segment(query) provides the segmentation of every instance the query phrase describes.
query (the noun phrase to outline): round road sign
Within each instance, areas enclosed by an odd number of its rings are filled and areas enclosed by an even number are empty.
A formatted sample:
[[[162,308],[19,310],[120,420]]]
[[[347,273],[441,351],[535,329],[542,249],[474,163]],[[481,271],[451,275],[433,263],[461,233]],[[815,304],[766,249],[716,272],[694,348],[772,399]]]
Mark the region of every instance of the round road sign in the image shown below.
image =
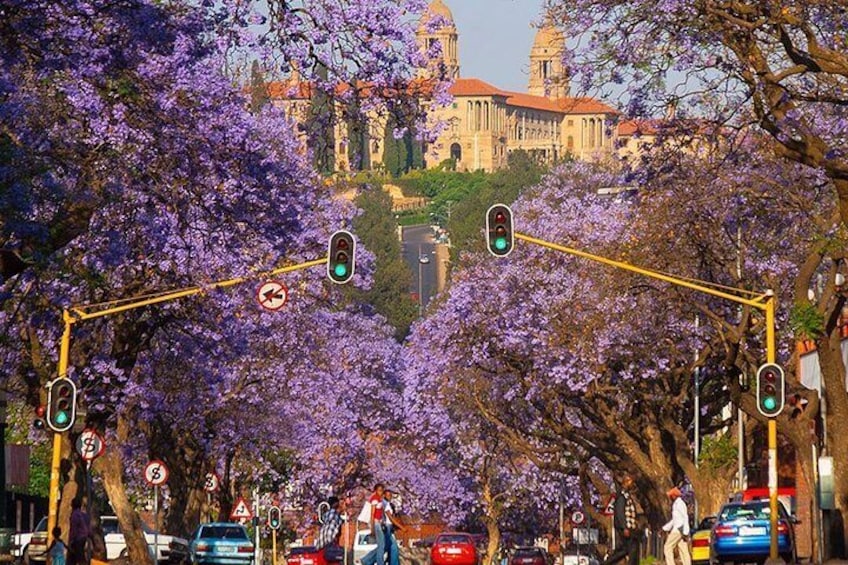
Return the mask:
[[[166,466],[162,461],[156,460],[151,460],[145,468],[144,475],[146,482],[152,486],[159,486],[166,483],[168,479],[168,470]]]
[[[261,285],[257,292],[257,299],[260,305],[267,310],[274,311],[278,311],[284,307],[288,297],[288,289],[282,282],[276,281],[270,281]]]
[[[574,511],[571,515],[571,520],[572,524],[576,526],[582,524],[585,519],[583,512],[579,511]]]
[[[204,490],[207,492],[218,492],[220,485],[220,480],[216,473],[207,473],[205,477],[204,486]]]
[[[77,451],[84,461],[91,461],[102,455],[105,450],[105,441],[96,430],[86,429],[80,435],[77,439],[75,446]]]

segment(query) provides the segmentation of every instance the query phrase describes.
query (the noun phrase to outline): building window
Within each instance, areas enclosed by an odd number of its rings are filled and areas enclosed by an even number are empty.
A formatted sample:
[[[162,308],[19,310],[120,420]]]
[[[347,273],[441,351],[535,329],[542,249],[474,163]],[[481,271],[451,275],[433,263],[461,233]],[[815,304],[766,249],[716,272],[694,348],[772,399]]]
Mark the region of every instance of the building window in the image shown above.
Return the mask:
[[[453,143],[450,148],[450,154],[451,158],[458,162],[460,162],[462,158],[462,151],[461,147],[459,143]]]
[[[573,136],[569,135],[567,138],[567,147],[569,150],[573,149],[574,145],[574,141]]]

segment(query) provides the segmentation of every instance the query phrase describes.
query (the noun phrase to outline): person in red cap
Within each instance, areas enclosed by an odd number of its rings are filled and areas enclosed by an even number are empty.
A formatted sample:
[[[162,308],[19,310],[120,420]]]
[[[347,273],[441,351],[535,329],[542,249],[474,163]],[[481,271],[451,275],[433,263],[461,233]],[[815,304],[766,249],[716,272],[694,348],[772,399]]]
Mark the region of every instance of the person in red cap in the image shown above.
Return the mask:
[[[676,487],[671,488],[666,494],[672,502],[672,519],[663,526],[663,530],[668,533],[664,546],[664,555],[666,565],[674,565],[675,561],[674,556],[674,550],[677,548],[682,565],[691,565],[691,558],[688,545],[688,539],[690,532],[689,520],[687,507],[685,502],[681,496],[681,491]]]

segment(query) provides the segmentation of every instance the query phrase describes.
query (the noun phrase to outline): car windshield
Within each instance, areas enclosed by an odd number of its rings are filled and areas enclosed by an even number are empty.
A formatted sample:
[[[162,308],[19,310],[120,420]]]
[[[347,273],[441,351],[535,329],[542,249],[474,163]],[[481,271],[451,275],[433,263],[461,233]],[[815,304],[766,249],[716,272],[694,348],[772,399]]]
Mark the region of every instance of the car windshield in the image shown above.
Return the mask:
[[[46,532],[47,530],[47,518],[45,517],[40,520],[37,525],[34,531],[37,532]]]
[[[236,526],[204,526],[201,530],[199,537],[204,538],[230,539],[243,540],[248,540],[246,532],[243,528]]]
[[[542,555],[541,550],[537,548],[520,548],[515,551],[514,557],[520,558],[533,557],[541,557]]]
[[[376,539],[374,535],[369,533],[363,533],[359,534],[358,541],[358,545],[363,545],[376,544]]]
[[[750,503],[742,505],[729,505],[724,507],[719,517],[720,521],[724,522],[742,520],[768,520],[770,515],[770,508],[767,502],[761,503]]]
[[[702,530],[707,529],[711,529],[714,524],[715,524],[716,518],[715,516],[711,516],[703,519],[698,528]]]
[[[101,518],[101,528],[104,535],[117,534],[122,534],[119,522],[116,518],[112,517],[113,518]],[[142,531],[147,534],[155,533],[143,522],[141,523]]]
[[[435,543],[439,544],[472,544],[471,536],[460,534],[450,534],[448,535],[440,535]]]

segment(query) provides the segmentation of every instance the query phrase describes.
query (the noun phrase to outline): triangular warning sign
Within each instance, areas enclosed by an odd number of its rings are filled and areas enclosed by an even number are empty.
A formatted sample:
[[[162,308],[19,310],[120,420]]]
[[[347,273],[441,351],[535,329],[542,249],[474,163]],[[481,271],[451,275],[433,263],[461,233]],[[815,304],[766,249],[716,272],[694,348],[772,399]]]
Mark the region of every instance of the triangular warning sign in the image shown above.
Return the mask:
[[[234,506],[230,514],[230,519],[235,520],[243,519],[248,520],[252,519],[253,516],[249,506],[243,497],[239,497]]]

